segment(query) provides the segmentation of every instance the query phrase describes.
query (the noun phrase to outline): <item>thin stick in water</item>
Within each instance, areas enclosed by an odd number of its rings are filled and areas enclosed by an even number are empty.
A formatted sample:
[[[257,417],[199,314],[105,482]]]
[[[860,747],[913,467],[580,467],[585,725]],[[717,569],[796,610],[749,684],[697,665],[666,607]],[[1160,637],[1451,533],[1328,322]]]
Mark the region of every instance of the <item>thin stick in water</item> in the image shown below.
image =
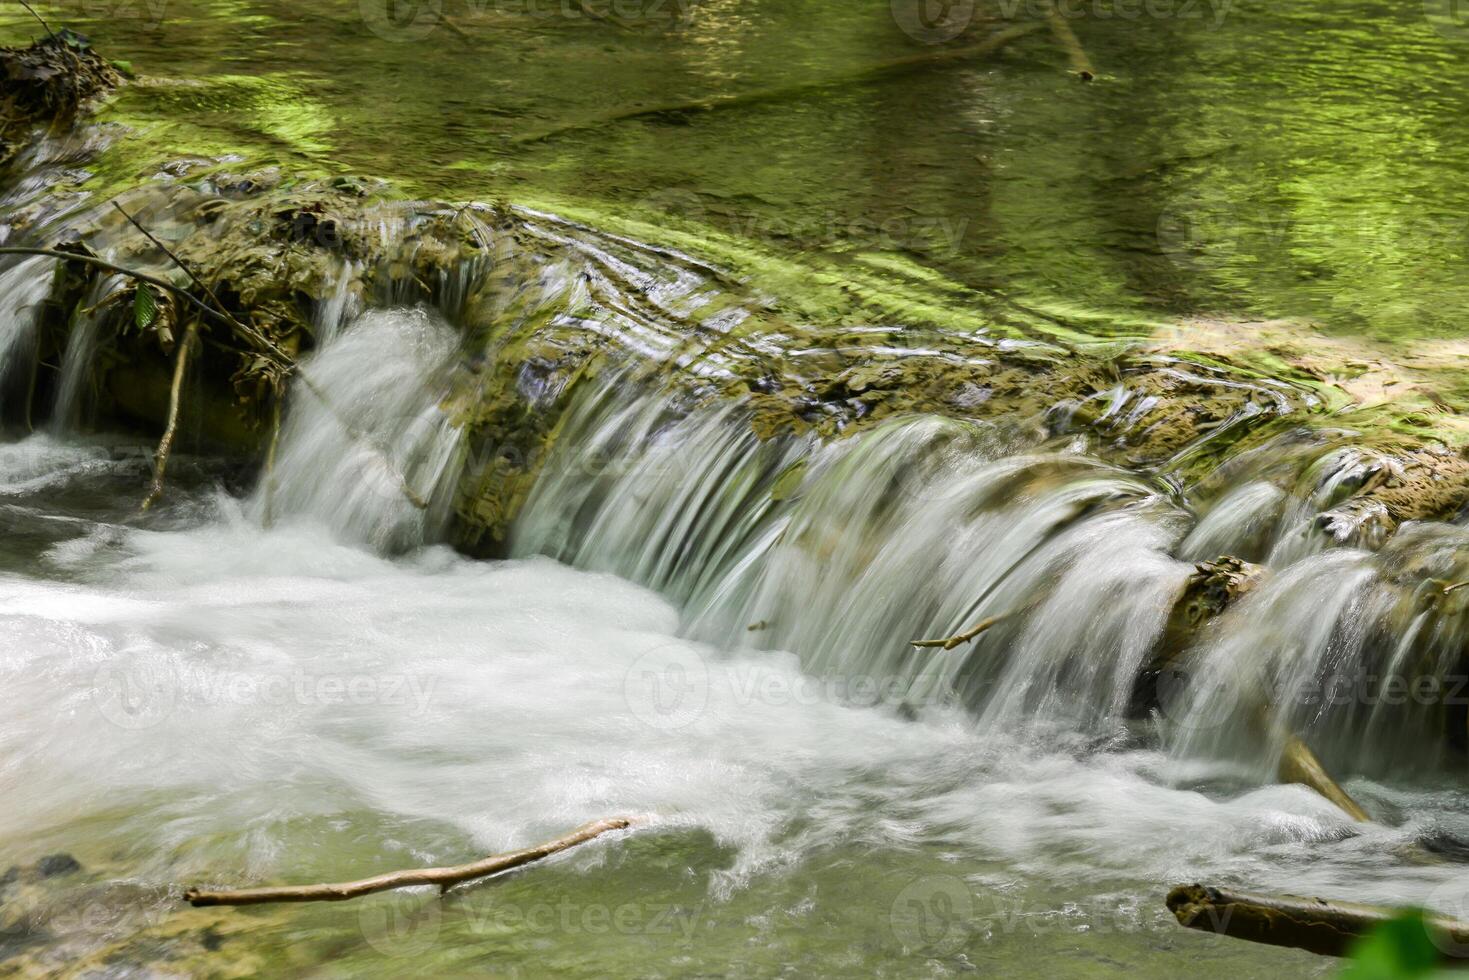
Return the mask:
[[[998,623],[1010,614],[1005,613],[984,619],[970,629],[950,637],[925,640],[917,640],[909,641],[914,648],[941,648],[947,651],[969,642]]]
[[[418,885],[438,885],[442,891],[455,884],[495,874],[541,860],[610,832],[627,828],[634,822],[627,818],[609,818],[589,823],[559,838],[521,850],[490,856],[469,864],[455,866],[401,870],[351,882],[214,891],[191,887],[184,894],[185,900],[195,907],[226,905],[235,906],[282,902],[339,901],[387,890]]]
[[[142,502],[140,510],[146,512],[163,494],[166,468],[177,431],[181,397],[181,390],[186,371],[189,354],[197,338],[197,321],[191,321],[176,351],[174,376],[172,382],[167,424],[156,454],[153,480],[148,494]]]
[[[1074,73],[1083,81],[1093,80],[1096,76],[1096,72],[1090,61],[1086,52],[1067,20],[1057,9],[1054,3],[1047,7],[1047,18],[1052,34],[1066,51]]]

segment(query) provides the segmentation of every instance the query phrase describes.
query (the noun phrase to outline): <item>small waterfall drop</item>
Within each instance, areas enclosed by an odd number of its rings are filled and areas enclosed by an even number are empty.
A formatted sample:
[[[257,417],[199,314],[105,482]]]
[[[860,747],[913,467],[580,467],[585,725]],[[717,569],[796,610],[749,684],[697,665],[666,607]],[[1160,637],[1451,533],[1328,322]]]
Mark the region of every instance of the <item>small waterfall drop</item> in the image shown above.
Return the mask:
[[[683,608],[685,634],[723,648],[788,651],[839,700],[900,705],[907,711],[959,701],[987,731],[1033,730],[1090,741],[1115,737],[1138,719],[1140,674],[1173,663],[1151,709],[1176,758],[1241,761],[1243,778],[1269,783],[1286,738],[1302,737],[1331,765],[1346,773],[1446,766],[1453,707],[1443,699],[1461,665],[1468,593],[1450,602],[1426,582],[1469,579],[1453,543],[1466,533],[1447,525],[1408,526],[1377,553],[1344,546],[1315,530],[1316,515],[1339,504],[1364,467],[1358,456],[1293,438],[1296,456],[1262,454],[1268,466],[1238,466],[1196,521],[1165,487],[1083,455],[993,426],[924,416],[900,417],[831,444],[794,434],[761,441],[737,407],[689,409],[658,393],[628,398],[628,380],[612,378],[580,394],[514,530],[513,549],[627,577],[665,593]],[[1193,633],[1193,649],[1167,647],[1169,631],[1199,561],[1239,550],[1258,562],[1263,585]],[[1415,707],[1383,696],[1390,675],[1396,683],[1435,685],[1440,701]],[[949,649],[915,648],[909,641],[959,636],[981,624],[987,629]]]
[[[727,408],[678,416],[657,396],[619,405],[610,385],[591,395],[574,412],[516,530],[517,553],[546,553],[585,567],[611,571],[659,589],[684,605],[687,633],[712,643],[793,651],[808,671],[839,683],[838,697],[926,704],[959,697],[996,726],[1047,717],[1092,731],[1108,731],[1123,720],[1136,671],[1156,640],[1189,567],[1168,555],[1186,528],[1183,514],[1147,483],[1081,456],[1025,450],[992,427],[925,417],[899,419],[827,447],[801,436],[759,442],[741,413]],[[912,648],[911,639],[949,636],[998,615],[991,633],[951,651]]]
[[[93,369],[101,328],[105,315],[98,307],[112,294],[123,287],[126,281],[120,274],[96,278],[86,292],[75,316],[64,355],[50,425],[52,433],[57,435],[76,430],[81,423],[84,410],[84,390]]]
[[[37,255],[17,262],[0,273],[0,406],[4,405],[4,396],[11,385],[17,383],[17,377],[22,374],[21,365],[32,352],[40,306],[50,291],[56,260]],[[5,417],[0,413],[0,423]]]
[[[454,331],[426,310],[368,311],[303,363],[292,388],[273,471],[263,479],[252,500],[252,513],[262,521],[303,515],[323,523],[343,539],[367,544],[380,550],[397,550],[435,539],[442,531],[452,502],[453,464],[459,452],[460,434],[440,408],[458,341]]]

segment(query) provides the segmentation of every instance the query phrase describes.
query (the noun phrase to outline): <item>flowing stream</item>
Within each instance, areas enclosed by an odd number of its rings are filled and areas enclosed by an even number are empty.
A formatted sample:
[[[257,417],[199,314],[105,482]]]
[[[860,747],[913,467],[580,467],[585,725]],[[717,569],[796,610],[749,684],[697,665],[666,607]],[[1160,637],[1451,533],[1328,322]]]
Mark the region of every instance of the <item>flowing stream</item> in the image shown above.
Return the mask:
[[[1107,969],[1167,977],[1206,961],[1240,976],[1322,972],[1328,965],[1305,954],[1223,943],[1177,929],[1160,901],[1170,884],[1198,880],[1459,909],[1467,878],[1452,852],[1469,839],[1469,799],[1406,716],[1298,699],[1307,729],[1379,821],[1361,826],[1304,786],[1276,785],[1246,733],[1255,670],[1305,686],[1329,664],[1360,673],[1372,624],[1391,611],[1382,577],[1404,555],[1452,554],[1463,532],[1448,526],[1410,530],[1382,553],[1310,546],[1218,624],[1200,671],[1142,719],[1128,711],[1134,679],[1191,567],[1175,555],[1252,529],[1252,520],[1197,521],[1159,487],[1057,445],[1019,445],[989,428],[928,418],[898,419],[832,446],[795,438],[758,444],[730,409],[676,414],[660,396],[614,374],[584,390],[515,530],[513,560],[471,561],[438,544],[459,438],[437,407],[456,336],[432,311],[386,307],[350,319],[302,367],[271,476],[256,478],[201,457],[182,457],[168,505],[142,521],[132,515],[149,466],[141,449],[92,435],[38,433],[0,446],[0,625],[9,709],[0,719],[0,774],[25,804],[0,813],[0,859],[22,866],[0,952],[60,964],[96,957],[151,970],[212,947],[266,970],[395,969],[411,962],[444,972],[684,975],[723,971],[737,955],[742,973],[1091,975]],[[341,908],[304,906],[223,915],[178,910],[180,883],[339,879],[381,868],[453,862],[540,839],[587,820],[622,813],[647,819],[631,837],[442,901],[410,891]],[[1272,535],[1295,534],[1288,503],[1251,490],[1248,476],[1216,503],[1221,512],[1275,512]],[[974,644],[949,653],[906,646],[1003,612],[1007,618]],[[42,854],[70,853],[84,871],[50,880],[25,870]]]
[[[878,78],[870,69],[990,35],[984,9],[962,37],[934,39],[912,3],[760,0],[623,4],[431,3],[150,2],[40,6],[137,70],[89,124],[40,136],[16,158],[0,206],[0,243],[54,242],[85,228],[102,256],[173,276],[162,256],[119,253],[114,197],[166,239],[192,234],[241,173],[391,182],[363,193],[364,220],[399,259],[419,243],[403,196],[508,200],[515,206],[434,205],[485,248],[429,284],[332,252],[269,466],[213,455],[188,411],[160,506],[141,514],[157,433],[116,432],[98,410],[114,276],[92,280],[36,393],[38,326],[58,268],[48,257],[0,257],[0,683],[0,977],[351,976],[1328,976],[1334,961],[1182,930],[1162,903],[1170,886],[1193,882],[1433,908],[1469,919],[1469,533],[1464,516],[1389,529],[1341,510],[1383,463],[1348,432],[1285,428],[1194,481],[1167,465],[1256,422],[1324,408],[1301,379],[1328,373],[1356,398],[1434,430],[1469,402],[1462,334],[1468,209],[1469,29],[1454,4],[1153,4],[1142,21],[1101,2],[1073,25],[1103,77],[1081,86],[1043,29],[985,60]],[[806,430],[762,440],[741,403],[660,387],[658,366],[714,386],[773,366],[802,385],[919,360],[991,367],[1016,350],[1046,357],[1119,338],[1181,384],[1159,396],[1119,378],[1081,403],[1044,404],[1043,421],[1095,410],[1093,428],[1040,425],[1034,412],[970,419],[902,411],[831,441]],[[474,303],[490,324],[538,324],[550,353],[616,352],[576,389],[499,560],[474,560],[446,544],[473,446],[450,418],[451,392],[486,356],[459,314]],[[447,893],[406,890],[343,903],[191,910],[184,886],[339,881],[396,868],[460,863],[620,814],[640,825],[525,871]],[[1259,584],[1193,635],[1184,658],[1154,663],[1199,564],[1228,554],[1260,567]],[[1168,460],[1121,465],[1103,444],[1148,427],[1163,398],[1210,398],[1226,387],[1240,397]],[[1298,736],[1374,818],[1360,824],[1310,788],[1278,781],[1277,759]],[[554,402],[555,371],[528,357],[514,384],[534,411]],[[0,4],[6,44],[34,34],[31,15]],[[913,645],[988,625],[952,651]],[[718,110],[632,111],[686,99]],[[976,383],[952,416],[993,397]]]

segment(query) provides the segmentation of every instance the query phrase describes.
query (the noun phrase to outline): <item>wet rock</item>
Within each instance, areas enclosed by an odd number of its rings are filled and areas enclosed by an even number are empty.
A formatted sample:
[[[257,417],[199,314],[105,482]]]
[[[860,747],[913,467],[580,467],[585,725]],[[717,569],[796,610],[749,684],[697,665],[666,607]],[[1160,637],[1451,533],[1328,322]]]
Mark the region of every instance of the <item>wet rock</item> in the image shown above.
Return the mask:
[[[1370,466],[1369,474],[1355,494],[1317,518],[1316,526],[1336,544],[1378,549],[1405,523],[1414,520],[1452,518],[1469,505],[1469,462],[1462,454],[1435,447],[1381,454]]]
[[[43,879],[65,875],[80,871],[82,866],[74,857],[66,853],[62,852],[44,856],[36,863],[35,870],[38,876]]]
[[[1265,576],[1264,567],[1230,556],[1222,556],[1215,559],[1198,562],[1175,602],[1161,641],[1135,682],[1129,713],[1134,717],[1144,717],[1158,704],[1160,677],[1169,672],[1176,672],[1180,661],[1197,638],[1201,629],[1258,586]]]

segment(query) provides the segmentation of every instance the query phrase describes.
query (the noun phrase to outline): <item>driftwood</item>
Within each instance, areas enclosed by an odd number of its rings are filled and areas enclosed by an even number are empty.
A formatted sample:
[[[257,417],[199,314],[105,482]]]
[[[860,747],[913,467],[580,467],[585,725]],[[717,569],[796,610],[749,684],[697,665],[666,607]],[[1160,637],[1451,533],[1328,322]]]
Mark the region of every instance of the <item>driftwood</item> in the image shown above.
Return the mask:
[[[189,354],[197,339],[197,321],[190,323],[179,343],[175,358],[175,367],[170,393],[169,412],[165,430],[156,452],[153,479],[148,493],[141,505],[140,510],[146,512],[163,494],[166,467],[177,432],[182,386],[186,371]]]
[[[190,887],[183,898],[195,907],[228,905],[233,906],[283,902],[342,901],[382,891],[419,885],[436,885],[443,891],[456,884],[492,875],[541,860],[615,830],[627,829],[633,821],[627,818],[609,818],[589,823],[559,838],[526,849],[490,856],[469,864],[446,867],[401,870],[351,882],[214,891]]]
[[[596,128],[616,122],[662,115],[705,112],[783,100],[838,85],[854,84],[891,74],[961,61],[993,53],[1007,44],[1040,29],[1042,24],[1024,24],[1000,30],[977,44],[910,55],[877,63],[858,70],[789,85],[683,101],[636,107],[515,137],[514,143],[533,143],[569,132]]]
[[[1307,950],[1321,955],[1344,956],[1356,940],[1374,928],[1401,915],[1398,909],[1293,896],[1246,893],[1196,884],[1174,887],[1165,902],[1182,926],[1254,942]],[[1463,955],[1469,951],[1469,923],[1429,914],[1424,920],[1445,962],[1469,965]]]
[[[1287,737],[1278,766],[1278,777],[1281,782],[1302,784],[1309,787],[1344,811],[1358,822],[1371,822],[1369,815],[1341,787],[1329,774],[1311,749],[1297,736]]]
[[[925,640],[917,640],[909,641],[914,648],[941,648],[947,651],[971,641],[978,636],[1007,617],[1010,613],[1003,613],[998,615],[986,618],[967,630],[951,637]]]

